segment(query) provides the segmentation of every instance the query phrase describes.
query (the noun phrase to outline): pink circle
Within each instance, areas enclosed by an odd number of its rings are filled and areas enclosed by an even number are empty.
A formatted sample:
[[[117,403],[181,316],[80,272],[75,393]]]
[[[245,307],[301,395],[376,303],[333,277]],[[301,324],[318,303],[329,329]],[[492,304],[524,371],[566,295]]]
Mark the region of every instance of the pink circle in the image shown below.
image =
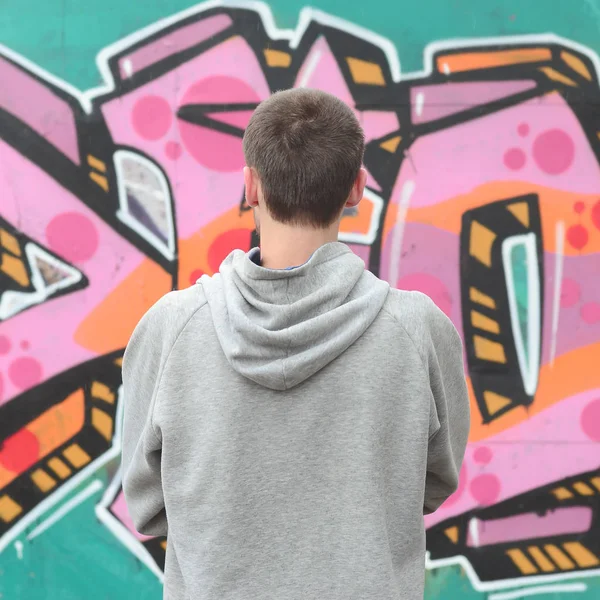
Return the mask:
[[[410,291],[419,291],[430,297],[435,303],[449,318],[452,310],[452,298],[446,286],[441,280],[436,277],[426,273],[416,273],[405,276],[398,282],[397,287],[400,289]]]
[[[482,474],[475,477],[470,484],[470,492],[474,499],[481,505],[489,505],[494,503],[500,495],[501,486],[499,478],[493,474]]]
[[[87,216],[73,212],[65,212],[54,217],[46,227],[46,237],[49,246],[55,253],[69,261],[74,263],[86,261],[93,257],[97,250],[99,243],[97,229]]]
[[[30,342],[27,340],[23,340],[22,342],[21,340],[20,347],[24,350],[29,350],[30,348]]]
[[[9,365],[9,378],[16,387],[22,390],[32,387],[40,382],[42,378],[42,367],[38,360],[28,357],[23,357],[15,360]]]
[[[560,302],[561,306],[566,308],[574,306],[578,302],[580,298],[580,287],[578,283],[572,279],[568,278],[563,278],[561,286]]]
[[[504,155],[504,163],[506,167],[512,170],[519,170],[525,166],[526,160],[526,155],[521,149],[517,148],[510,148]]]
[[[526,123],[520,123],[517,129],[518,135],[522,137],[526,137],[529,133],[530,129],[529,125]]]
[[[583,432],[591,439],[595,441],[600,441],[600,398],[597,398],[586,405],[581,414],[580,422]]]
[[[589,302],[584,304],[581,308],[580,313],[582,318],[586,323],[590,324],[594,324],[600,321],[600,303],[596,302]]]
[[[157,140],[164,136],[168,131],[172,122],[172,110],[167,100],[159,96],[150,95],[140,98],[134,105],[131,116],[132,125],[136,133],[145,140]]]
[[[245,164],[241,137],[225,133],[179,119],[178,121],[182,142],[186,149],[196,161],[209,169],[220,172],[231,172],[240,170]],[[258,103],[260,99],[256,92],[249,85],[237,78],[226,76],[213,76],[201,80],[192,85],[183,97],[182,105],[195,104],[252,103]],[[218,115],[209,115],[218,121]]]
[[[448,507],[453,505],[460,500],[463,493],[466,488],[468,478],[466,465],[464,462],[459,474],[459,478],[457,490],[451,495],[448,498],[443,504],[444,507]]]
[[[3,355],[8,354],[11,348],[11,344],[9,338],[5,336],[0,336],[0,355]]]
[[[480,464],[486,465],[489,464],[493,457],[493,452],[489,447],[485,446],[480,446],[475,449],[474,456],[474,461]]]
[[[540,169],[546,173],[552,175],[557,175],[565,172],[572,165],[575,154],[575,146],[573,141],[569,134],[559,129],[552,129],[539,134],[534,141],[532,150],[534,159]]]
[[[177,160],[181,155],[183,150],[181,145],[177,142],[173,141],[168,141],[165,146],[165,153],[168,158],[172,160]]]

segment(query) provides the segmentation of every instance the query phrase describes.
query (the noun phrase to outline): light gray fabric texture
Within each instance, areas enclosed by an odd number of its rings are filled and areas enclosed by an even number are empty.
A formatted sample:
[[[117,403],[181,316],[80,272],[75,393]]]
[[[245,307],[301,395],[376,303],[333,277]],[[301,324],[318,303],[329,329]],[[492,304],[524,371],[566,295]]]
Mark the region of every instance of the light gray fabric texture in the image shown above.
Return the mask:
[[[136,528],[146,535],[168,535],[164,597],[169,600],[394,600],[423,598],[425,550],[423,514],[436,510],[456,488],[469,430],[469,407],[460,337],[450,321],[425,294],[395,290],[364,269],[364,262],[339,242],[319,248],[306,264],[291,270],[268,270],[254,263],[245,252],[233,251],[214,277],[203,276],[192,288],[167,294],[142,318],[129,343],[124,360],[123,490]]]

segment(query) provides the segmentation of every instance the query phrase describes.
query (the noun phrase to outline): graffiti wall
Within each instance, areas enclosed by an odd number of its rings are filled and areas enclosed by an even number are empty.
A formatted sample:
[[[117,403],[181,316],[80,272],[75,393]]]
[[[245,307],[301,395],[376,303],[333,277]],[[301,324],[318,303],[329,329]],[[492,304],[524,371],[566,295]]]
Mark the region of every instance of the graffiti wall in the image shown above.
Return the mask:
[[[265,3],[210,2],[161,19],[101,49],[82,77],[96,72],[101,85],[90,89],[59,78],[5,44],[0,54],[0,599],[160,598],[165,541],[135,533],[120,488],[121,356],[136,322],[153,303],[171,289],[191,286],[203,273],[212,274],[232,248],[248,249],[257,243],[250,212],[243,202],[241,138],[253,108],[277,89],[312,86],[335,94],[352,106],[366,131],[368,188],[359,209],[345,214],[340,237],[363,259],[368,268],[394,286],[428,293],[462,333],[472,410],[472,431],[458,490],[427,522],[427,598],[508,599],[525,597],[594,599],[600,595],[600,62],[594,48],[556,34],[525,31],[516,36],[479,36],[475,24],[470,39],[439,38],[429,42],[422,52],[423,70],[405,74],[396,44],[354,22],[315,9],[304,9],[294,16],[295,27],[283,30]],[[9,37],[10,19],[0,22],[0,40]],[[79,51],[65,36],[61,43],[66,54]],[[26,38],[28,16],[17,24]]]

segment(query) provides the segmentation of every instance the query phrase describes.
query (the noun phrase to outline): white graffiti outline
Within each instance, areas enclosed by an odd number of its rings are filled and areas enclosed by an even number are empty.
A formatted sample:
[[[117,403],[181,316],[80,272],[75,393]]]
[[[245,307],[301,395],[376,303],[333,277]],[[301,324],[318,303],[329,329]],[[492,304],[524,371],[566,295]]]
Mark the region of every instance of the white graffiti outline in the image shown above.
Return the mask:
[[[27,535],[26,538],[29,541],[36,538],[51,527],[58,522],[72,510],[81,504],[86,500],[102,489],[103,483],[98,479],[96,479],[80,492],[71,498]]]
[[[475,571],[470,562],[465,556],[459,555],[448,558],[434,560],[430,558],[430,553],[426,551],[426,570],[433,570],[444,567],[459,566],[465,571],[475,591],[482,592],[490,592],[523,586],[530,586],[545,583],[560,582],[565,580],[589,578],[600,576],[600,569],[596,569],[571,573],[566,572],[550,575],[539,575],[488,582],[482,582]]]
[[[502,255],[509,306],[510,318],[518,361],[525,391],[528,395],[533,396],[537,388],[540,362],[541,326],[541,293],[536,238],[535,232],[507,237],[502,244]],[[527,271],[528,314],[527,325],[527,349],[525,346],[525,342],[519,319],[516,291],[511,253],[517,246],[524,246],[526,252],[525,263]]]
[[[169,261],[175,258],[176,247],[175,230],[172,209],[172,200],[168,184],[162,171],[157,167],[155,163],[135,152],[127,150],[117,150],[113,156],[115,168],[120,207],[116,215],[122,222],[161,252]],[[166,231],[167,244],[152,231],[146,227],[131,215],[127,190],[128,184],[123,162],[128,159],[132,161],[152,174],[158,180],[165,206],[166,222]]]
[[[31,282],[34,288],[34,292],[25,292],[10,290],[5,291],[0,298],[0,320],[5,320],[31,307],[42,303],[49,299],[56,292],[77,284],[82,280],[83,274],[75,267],[51,255],[39,245],[33,242],[28,242],[25,246],[25,252],[31,272]],[[45,282],[37,261],[38,258],[53,267],[63,272],[65,277],[51,284]]]
[[[158,578],[161,583],[164,581],[164,573],[158,566],[152,556],[143,545],[110,510],[110,506],[114,501],[119,491],[122,481],[121,468],[119,470],[106,490],[102,498],[95,508],[96,516],[123,545]]]
[[[43,500],[20,521],[0,538],[0,553],[35,521],[43,515],[83,482],[111,460],[119,457],[121,450],[121,433],[123,413],[122,394],[122,385],[118,391],[116,402],[115,431],[112,442],[111,448],[99,456],[64,484],[56,491]]]

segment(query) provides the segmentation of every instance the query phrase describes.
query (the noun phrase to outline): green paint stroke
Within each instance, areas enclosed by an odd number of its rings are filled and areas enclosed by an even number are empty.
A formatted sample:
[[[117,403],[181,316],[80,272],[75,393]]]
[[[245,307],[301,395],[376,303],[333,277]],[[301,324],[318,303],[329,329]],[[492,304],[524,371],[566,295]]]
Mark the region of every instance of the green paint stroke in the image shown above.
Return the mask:
[[[510,259],[512,266],[512,276],[516,299],[519,327],[523,345],[527,365],[528,364],[529,354],[529,342],[528,331],[529,309],[528,282],[529,272],[527,258],[527,250],[525,244],[520,244],[513,247],[511,251]]]
[[[0,563],[0,599],[5,600],[161,600],[162,588],[157,578],[126,549],[124,545],[96,518],[95,509],[114,473],[104,468],[87,480],[34,524],[16,541],[22,543],[22,558],[18,554],[14,542],[2,553]],[[60,520],[32,540],[27,540],[27,534],[77,494],[81,492],[97,479],[103,482],[103,488],[74,508]]]
[[[269,3],[278,26],[282,28],[295,28],[300,10],[307,4],[378,33],[390,39],[397,47],[403,72],[417,71],[423,69],[423,53],[425,46],[431,42],[461,38],[553,33],[578,42],[600,54],[600,0],[574,2],[563,0],[421,0],[414,2],[391,0],[372,0],[368,2],[352,0],[274,0]],[[113,0],[82,2],[78,0],[1,0],[0,5],[0,42],[82,90],[93,87],[101,82],[94,60],[99,50],[125,36],[159,20],[195,5],[188,0],[149,0],[143,4]]]

